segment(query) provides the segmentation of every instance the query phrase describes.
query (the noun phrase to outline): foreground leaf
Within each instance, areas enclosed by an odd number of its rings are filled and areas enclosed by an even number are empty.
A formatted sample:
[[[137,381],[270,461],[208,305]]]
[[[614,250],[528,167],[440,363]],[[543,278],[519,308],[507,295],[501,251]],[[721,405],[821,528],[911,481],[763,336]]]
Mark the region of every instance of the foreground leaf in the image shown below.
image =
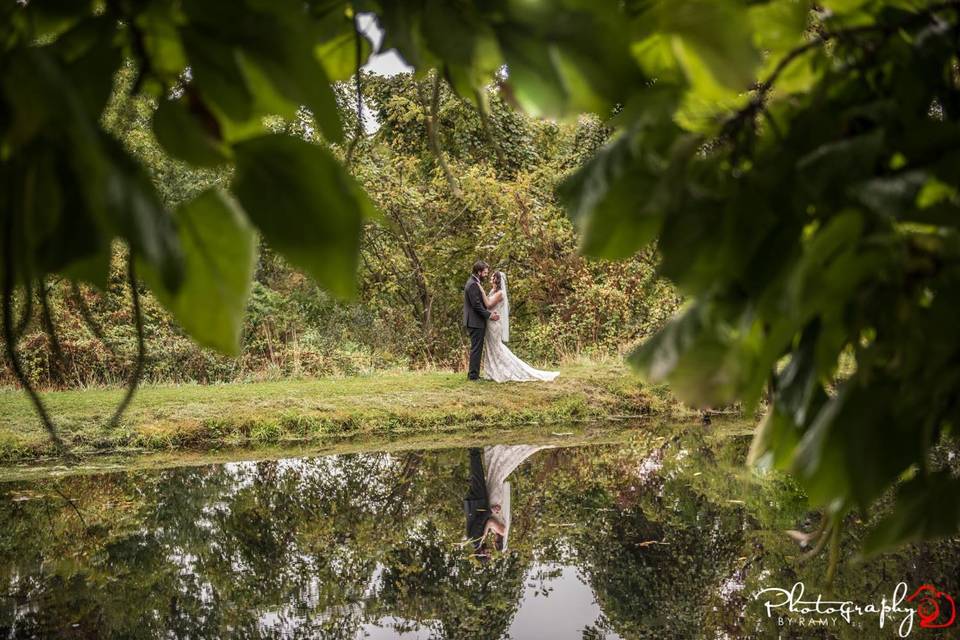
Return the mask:
[[[863,552],[865,556],[870,557],[894,548],[904,543],[941,538],[953,535],[960,526],[960,479],[951,477],[948,472],[938,472],[926,477],[919,475],[901,486],[897,493],[894,508],[865,539]]]
[[[218,189],[210,189],[178,208],[175,214],[185,261],[186,275],[180,287],[173,291],[165,287],[150,269],[144,270],[144,276],[159,299],[189,334],[199,343],[229,355],[239,354],[242,327],[256,261],[256,234],[243,212],[230,196]]]
[[[162,100],[154,116],[154,132],[158,141],[170,155],[196,166],[217,166],[229,160],[229,153],[227,147],[214,137],[189,111],[183,101]]]
[[[346,297],[353,295],[363,219],[374,212],[373,206],[357,184],[325,148],[289,136],[271,135],[248,140],[235,146],[237,161],[233,189],[250,218],[255,223],[271,246],[309,274],[320,284],[335,294]]]

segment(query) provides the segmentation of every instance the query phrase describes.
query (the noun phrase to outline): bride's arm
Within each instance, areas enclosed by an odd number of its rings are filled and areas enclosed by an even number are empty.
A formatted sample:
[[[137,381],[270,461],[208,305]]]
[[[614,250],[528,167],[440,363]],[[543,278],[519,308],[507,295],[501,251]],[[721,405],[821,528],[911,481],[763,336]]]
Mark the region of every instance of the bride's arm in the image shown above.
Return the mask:
[[[505,529],[504,525],[495,519],[491,518],[486,521],[483,534],[485,538],[489,531],[493,531],[497,534],[501,536],[505,535]]]
[[[484,300],[487,307],[489,308],[497,304],[502,300],[503,296],[503,292],[498,290],[489,297],[484,294]]]

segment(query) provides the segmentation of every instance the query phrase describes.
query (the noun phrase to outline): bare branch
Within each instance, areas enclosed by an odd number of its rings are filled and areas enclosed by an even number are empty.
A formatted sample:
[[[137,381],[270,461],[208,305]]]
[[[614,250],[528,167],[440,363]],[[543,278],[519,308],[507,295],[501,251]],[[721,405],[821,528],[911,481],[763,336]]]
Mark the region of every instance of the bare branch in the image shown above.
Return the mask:
[[[141,379],[145,363],[145,346],[143,318],[136,278],[134,254],[131,249],[128,255],[128,278],[131,291],[132,308],[137,335],[137,357],[135,369],[130,379],[124,396],[107,425],[111,428],[116,427],[120,419],[132,400]]]

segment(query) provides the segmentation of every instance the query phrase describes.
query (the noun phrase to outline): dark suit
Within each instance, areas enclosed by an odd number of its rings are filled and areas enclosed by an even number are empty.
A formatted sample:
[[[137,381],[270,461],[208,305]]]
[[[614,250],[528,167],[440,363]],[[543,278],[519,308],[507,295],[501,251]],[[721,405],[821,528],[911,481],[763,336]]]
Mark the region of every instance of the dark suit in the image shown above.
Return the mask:
[[[484,304],[479,279],[475,276],[471,276],[464,286],[464,324],[467,328],[471,338],[471,345],[468,378],[474,380],[479,378],[481,359],[483,348],[486,323],[490,315]]]
[[[478,545],[482,538],[485,526],[491,515],[480,448],[469,448],[470,462],[470,483],[468,491],[464,499],[464,508],[466,519],[466,533],[468,538]]]

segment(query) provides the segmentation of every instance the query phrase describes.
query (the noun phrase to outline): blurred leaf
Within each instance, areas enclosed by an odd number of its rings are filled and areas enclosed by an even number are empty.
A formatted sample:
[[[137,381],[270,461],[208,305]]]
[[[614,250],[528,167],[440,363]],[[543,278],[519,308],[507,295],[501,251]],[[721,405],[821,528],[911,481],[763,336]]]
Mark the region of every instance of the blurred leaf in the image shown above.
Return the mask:
[[[818,197],[829,189],[844,187],[854,180],[871,175],[881,152],[883,144],[883,131],[879,129],[862,135],[822,145],[798,161],[797,168],[803,178],[803,187],[814,197]]]
[[[235,148],[237,158],[233,189],[251,220],[257,225],[270,245],[332,292],[345,297],[353,294],[361,231],[364,218],[374,214],[373,206],[359,187],[330,153],[321,147],[288,136],[265,136],[240,143]]]
[[[187,59],[177,26],[177,10],[175,6],[164,3],[151,3],[136,17],[136,22],[143,35],[143,45],[149,57],[153,70],[168,82],[178,79],[187,66]]]
[[[426,44],[438,58],[453,66],[468,67],[473,63],[479,38],[487,35],[485,31],[490,28],[480,20],[471,4],[457,4],[439,0],[426,0],[422,15],[421,28]]]
[[[635,121],[633,130],[622,135],[600,152],[559,187],[558,194],[569,215],[582,233],[582,250],[589,255],[611,258],[622,258],[631,255],[649,242],[658,230],[669,199],[671,183],[665,177],[672,158],[674,138],[681,132],[670,120],[670,109],[677,97],[672,90],[653,87],[647,91],[642,120]],[[680,151],[678,164],[682,164],[684,153]],[[692,153],[693,149],[687,146],[686,153]]]
[[[901,218],[914,208],[919,193],[928,177],[925,172],[917,170],[900,173],[892,176],[878,177],[852,186],[850,190],[854,197],[877,213],[893,219]]]
[[[16,17],[21,19],[28,23],[34,38],[41,39],[49,38],[65,31],[77,22],[80,18],[77,11],[77,4],[70,0],[48,0],[41,2],[27,2],[17,7],[22,14]]]
[[[685,51],[685,67],[692,84],[699,89],[709,84],[707,78],[700,75],[700,63],[707,70],[711,78],[718,84],[733,90],[742,91],[750,87],[754,80],[756,70],[760,63],[760,57],[753,44],[749,15],[745,4],[735,0],[680,0],[659,5],[658,22],[661,31],[677,36],[684,46],[674,51]]]
[[[960,527],[960,479],[954,478],[945,470],[926,476],[919,474],[899,487],[892,511],[881,520],[865,539],[863,550],[865,557],[872,557],[904,544],[953,536]]]
[[[172,218],[162,205],[152,183],[143,168],[115,141],[105,138],[104,143],[110,156],[111,164],[108,177],[106,208],[103,213],[103,219],[112,231],[126,241],[137,257],[157,271],[166,288],[175,290],[183,279],[183,268],[181,248]]]
[[[243,49],[250,63],[259,67],[278,92],[292,102],[309,108],[326,136],[331,142],[343,142],[343,132],[334,95],[324,68],[314,54],[306,33],[301,29],[293,29],[289,21],[274,21],[250,16],[253,23],[246,25],[248,46]]]
[[[638,62],[645,73],[661,82],[678,82],[682,77],[682,70],[676,57],[670,37],[659,33],[655,33],[631,45],[631,53]]]
[[[802,36],[810,16],[811,4],[808,0],[770,0],[772,1],[749,6],[748,13],[756,46],[762,50],[774,52],[785,52],[803,43]]]
[[[684,402],[697,407],[721,406],[733,401],[738,395],[762,384],[769,368],[757,365],[757,354],[753,347],[759,327],[748,318],[729,319],[723,306],[712,301],[696,303],[629,355],[628,362],[652,383],[669,381],[672,391]]]
[[[185,277],[181,285],[175,290],[168,289],[147,264],[142,270],[143,276],[159,299],[188,333],[199,343],[229,355],[238,355],[240,348],[240,338],[256,260],[257,241],[255,232],[242,211],[229,195],[218,189],[210,189],[178,208],[174,215],[178,225],[178,232],[184,255]]]
[[[229,148],[213,136],[209,130],[190,113],[184,100],[171,100],[161,99],[158,107],[154,114],[153,127],[158,143],[170,154],[195,166],[217,166],[229,160]],[[211,114],[207,113],[208,122],[207,127],[214,129],[217,125]]]
[[[215,37],[192,28],[181,29],[181,38],[190,63],[191,73],[198,90],[207,102],[214,106],[227,117],[236,122],[245,122],[253,116],[253,96],[249,89],[236,51],[230,46],[219,41]]]
[[[316,46],[315,51],[331,81],[344,81],[350,79],[358,68],[356,36],[352,27],[352,22],[348,22],[349,29],[330,37]],[[372,51],[372,45],[365,35],[359,35],[361,51],[359,63],[361,67],[367,62]]]
[[[566,108],[567,96],[563,83],[554,65],[551,53],[552,45],[540,44],[526,33],[515,28],[503,29],[498,32],[499,43],[507,65],[509,75],[508,82],[513,96],[521,107],[533,116],[559,115]]]
[[[64,70],[74,85],[87,112],[94,117],[100,116],[112,92],[114,76],[122,61],[121,51],[114,41],[116,37],[116,24],[105,15],[84,20],[62,36],[54,43],[53,48],[64,63]]]
[[[889,380],[877,380],[867,388],[858,374],[846,382],[837,396],[829,401],[819,413],[797,447],[793,468],[800,478],[812,504],[856,503],[861,509],[866,509],[911,465],[919,462],[923,454],[923,446],[919,439],[906,437],[912,428],[882,400],[897,392]],[[907,421],[912,422],[916,416],[910,416]],[[897,442],[899,446],[888,446],[892,442]]]

